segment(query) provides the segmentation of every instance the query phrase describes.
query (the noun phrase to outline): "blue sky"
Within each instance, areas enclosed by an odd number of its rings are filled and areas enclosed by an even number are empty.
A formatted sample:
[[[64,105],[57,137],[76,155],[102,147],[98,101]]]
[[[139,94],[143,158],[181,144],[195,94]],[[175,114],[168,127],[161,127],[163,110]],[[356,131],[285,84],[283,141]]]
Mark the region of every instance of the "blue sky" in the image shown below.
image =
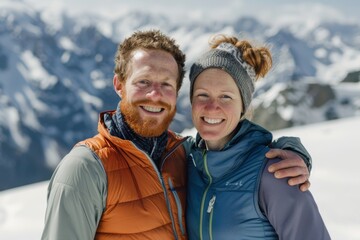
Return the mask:
[[[322,12],[322,10],[330,12],[334,15],[340,15],[346,19],[360,21],[360,17],[358,12],[360,8],[360,1],[356,0],[304,0],[300,1],[290,0],[255,0],[251,1],[241,0],[224,0],[220,1],[216,0],[183,0],[179,1],[163,0],[137,0],[133,1],[125,0],[24,0],[36,6],[50,8],[54,10],[64,8],[72,13],[81,14],[88,11],[105,15],[111,18],[115,18],[120,14],[131,9],[144,10],[151,12],[167,13],[173,16],[190,16],[201,18],[220,18],[228,18],[237,17],[241,15],[255,15],[265,19],[270,19],[289,11],[293,8],[299,12],[303,11],[304,13],[309,11]]]

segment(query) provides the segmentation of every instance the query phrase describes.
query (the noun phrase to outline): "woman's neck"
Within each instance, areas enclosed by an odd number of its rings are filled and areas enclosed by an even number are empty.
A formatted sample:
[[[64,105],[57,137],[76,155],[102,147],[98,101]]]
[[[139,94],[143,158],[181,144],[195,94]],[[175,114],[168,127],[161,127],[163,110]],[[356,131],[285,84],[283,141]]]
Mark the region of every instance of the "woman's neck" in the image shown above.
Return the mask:
[[[212,151],[221,151],[226,145],[226,144],[230,142],[230,141],[238,131],[240,127],[240,124],[238,124],[238,126],[228,135],[221,139],[215,140],[205,140],[204,138],[206,149]]]

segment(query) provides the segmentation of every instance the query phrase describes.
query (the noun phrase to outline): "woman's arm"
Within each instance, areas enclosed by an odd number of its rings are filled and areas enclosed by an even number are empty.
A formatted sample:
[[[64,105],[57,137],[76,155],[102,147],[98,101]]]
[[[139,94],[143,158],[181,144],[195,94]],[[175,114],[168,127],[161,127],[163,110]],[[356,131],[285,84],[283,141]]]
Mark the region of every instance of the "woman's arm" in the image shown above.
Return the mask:
[[[278,139],[273,141],[269,147],[273,148],[266,154],[266,157],[272,159],[276,159],[280,158],[282,161],[270,165],[268,169],[272,174],[273,172],[276,178],[289,178],[288,184],[292,186],[300,184],[300,190],[305,191],[309,189],[310,185],[309,178],[312,165],[312,160],[310,155],[302,144],[299,138],[295,137],[282,137]]]
[[[286,178],[278,179],[266,170],[273,161],[269,161],[263,172],[260,184],[259,195],[259,205],[263,212],[263,213],[268,219],[276,231],[280,239],[289,239],[296,240],[309,239],[326,240],[331,239],[321,216],[317,205],[310,191],[302,192],[297,187],[289,186]],[[277,162],[279,160],[273,160]]]

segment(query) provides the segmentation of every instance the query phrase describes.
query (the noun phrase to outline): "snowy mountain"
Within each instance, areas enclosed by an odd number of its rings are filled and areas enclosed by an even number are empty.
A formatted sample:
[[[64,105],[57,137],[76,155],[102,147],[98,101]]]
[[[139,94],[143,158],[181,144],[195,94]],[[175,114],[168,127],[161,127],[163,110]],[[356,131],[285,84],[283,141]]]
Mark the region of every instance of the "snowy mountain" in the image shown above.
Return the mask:
[[[359,217],[360,207],[358,203],[360,202],[360,180],[358,176],[358,170],[360,166],[359,158],[356,150],[360,139],[360,117],[354,117],[286,129],[274,132],[275,137],[282,136],[299,136],[307,147],[313,158],[313,169],[311,175],[311,191],[316,201],[323,218],[332,238],[338,240],[360,240],[360,221]],[[46,181],[0,192],[0,233],[1,239],[8,240],[36,240],[40,239],[44,223],[44,218],[46,206],[47,181]],[[192,129],[193,130],[182,133],[188,135],[194,135],[196,130]]]
[[[187,56],[187,68],[195,58],[207,48],[207,41],[213,33],[237,34],[271,46],[275,65],[269,76],[258,84],[258,89],[255,95],[253,120],[271,129],[275,129],[358,115],[360,107],[360,24],[344,22],[319,21],[311,25],[308,19],[303,22],[274,24],[261,21],[253,17],[240,16],[233,20],[204,21],[200,19],[196,21],[175,21],[164,15],[136,11],[123,13],[112,20],[96,15],[71,16],[61,12],[51,15],[36,9],[22,1],[11,1],[5,0],[0,3],[0,190],[48,179],[57,164],[76,142],[95,134],[98,112],[116,108],[118,98],[112,89],[113,59],[118,42],[135,30],[154,28],[158,28],[176,39]],[[186,78],[179,97],[178,112],[170,129],[180,132],[192,127],[188,95],[188,79]]]
[[[111,87],[111,80],[114,50],[117,45],[108,38],[102,35],[95,27],[87,26],[76,29],[72,19],[62,16],[63,28],[55,30],[41,19],[39,12],[34,11],[20,4],[11,5],[12,8],[0,8],[0,93],[0,116],[1,142],[0,189],[12,187],[36,181],[47,179],[60,159],[75,142],[91,135],[96,131],[97,112],[102,109],[112,109],[117,99]]]

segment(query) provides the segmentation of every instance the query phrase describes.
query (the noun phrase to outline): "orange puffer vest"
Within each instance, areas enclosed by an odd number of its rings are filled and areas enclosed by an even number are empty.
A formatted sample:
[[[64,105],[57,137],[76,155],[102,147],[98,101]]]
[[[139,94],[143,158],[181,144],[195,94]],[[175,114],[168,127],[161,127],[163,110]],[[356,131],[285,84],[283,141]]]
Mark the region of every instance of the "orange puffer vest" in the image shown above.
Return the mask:
[[[110,135],[107,130],[102,120],[104,113],[101,113],[98,128],[99,134],[92,138],[86,140],[79,144],[86,144],[101,160],[107,176],[107,202],[97,230],[95,239],[101,240],[108,239],[159,239],[163,240],[172,239],[186,239],[185,218],[186,188],[186,156],[184,148],[181,143],[186,140],[169,131],[168,140],[164,156],[163,155],[160,170],[155,165],[148,155],[139,149],[130,141],[124,140]]]

